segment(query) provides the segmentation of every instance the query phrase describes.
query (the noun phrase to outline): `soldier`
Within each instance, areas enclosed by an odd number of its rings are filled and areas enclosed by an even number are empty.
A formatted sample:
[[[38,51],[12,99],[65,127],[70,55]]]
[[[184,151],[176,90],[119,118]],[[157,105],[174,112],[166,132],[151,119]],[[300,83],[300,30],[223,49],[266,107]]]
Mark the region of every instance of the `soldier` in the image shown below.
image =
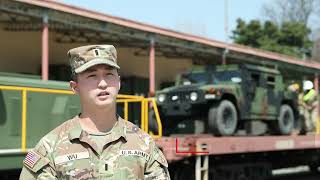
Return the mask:
[[[314,89],[313,88],[313,83],[310,81],[308,80],[303,82],[303,95],[300,96],[300,102],[305,120],[306,129],[308,132],[313,131],[315,131],[317,119],[317,103],[318,105],[317,99],[317,95]]]
[[[50,132],[39,141],[35,148],[28,153],[23,163],[23,168],[20,176],[20,180],[37,179],[115,179],[119,180],[126,179],[170,179],[168,171],[168,165],[166,159],[153,140],[149,135],[141,131],[136,125],[124,120],[116,114],[116,97],[120,88],[120,78],[118,71],[120,68],[117,63],[117,55],[115,47],[111,45],[90,45],[72,49],[68,52],[71,68],[73,73],[73,77],[70,83],[71,88],[75,94],[79,95],[81,104],[81,113],[77,116],[65,122]]]

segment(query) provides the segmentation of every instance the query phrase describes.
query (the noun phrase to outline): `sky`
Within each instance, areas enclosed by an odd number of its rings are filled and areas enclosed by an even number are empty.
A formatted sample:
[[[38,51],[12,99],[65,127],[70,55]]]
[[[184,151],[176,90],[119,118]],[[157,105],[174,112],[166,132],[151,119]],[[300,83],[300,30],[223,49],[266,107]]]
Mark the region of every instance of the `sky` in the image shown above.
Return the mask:
[[[106,14],[132,20],[173,30],[201,36],[216,40],[227,42],[231,41],[229,37],[232,31],[236,26],[236,19],[241,18],[247,21],[247,22],[253,19],[262,19],[261,9],[264,4],[273,2],[269,0],[189,0],[110,0],[58,0],[64,3],[100,12]],[[226,36],[225,29],[225,1],[227,1],[228,6],[228,36]]]

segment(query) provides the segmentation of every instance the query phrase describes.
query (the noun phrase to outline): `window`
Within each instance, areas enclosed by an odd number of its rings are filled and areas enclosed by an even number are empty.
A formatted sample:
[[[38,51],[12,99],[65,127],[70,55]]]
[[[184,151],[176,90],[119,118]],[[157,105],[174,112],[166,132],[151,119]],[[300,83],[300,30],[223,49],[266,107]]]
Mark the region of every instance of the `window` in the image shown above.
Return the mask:
[[[267,79],[267,88],[274,89],[275,87],[275,77],[271,76],[268,76]]]
[[[240,83],[242,81],[240,72],[236,71],[227,71],[225,72],[215,72],[213,75],[213,82],[216,84],[220,82],[227,82]]]
[[[260,75],[258,74],[251,74],[251,78],[253,82],[253,84],[254,82],[256,86],[260,86]]]
[[[200,72],[202,73],[194,73],[182,74],[180,82],[177,84],[182,85],[196,84],[203,83],[207,83],[209,79],[208,73],[204,72]]]

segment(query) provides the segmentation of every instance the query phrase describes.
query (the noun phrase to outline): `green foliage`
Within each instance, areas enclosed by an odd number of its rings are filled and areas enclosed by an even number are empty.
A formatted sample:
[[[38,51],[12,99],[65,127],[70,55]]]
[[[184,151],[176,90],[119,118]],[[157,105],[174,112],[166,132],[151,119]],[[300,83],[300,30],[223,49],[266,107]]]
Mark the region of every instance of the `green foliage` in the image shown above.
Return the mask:
[[[302,58],[304,54],[309,55],[312,47],[312,42],[308,37],[311,32],[303,23],[299,22],[283,22],[280,26],[275,23],[271,21],[260,22],[259,20],[253,20],[247,23],[241,19],[237,19],[237,24],[236,28],[233,32],[232,38],[235,43],[241,44],[253,47],[288,55],[297,57]]]

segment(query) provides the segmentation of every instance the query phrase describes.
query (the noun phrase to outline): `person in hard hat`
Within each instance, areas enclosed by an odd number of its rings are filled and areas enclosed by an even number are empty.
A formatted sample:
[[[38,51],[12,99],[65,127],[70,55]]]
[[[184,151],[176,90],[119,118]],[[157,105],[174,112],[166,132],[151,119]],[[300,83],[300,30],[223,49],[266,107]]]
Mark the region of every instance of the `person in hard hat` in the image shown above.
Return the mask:
[[[291,82],[293,83],[288,86],[288,90],[292,92],[293,96],[298,99],[299,116],[299,117],[303,117],[304,116],[303,113],[301,102],[300,100],[303,95],[300,91],[300,84],[296,82]],[[304,133],[304,130],[303,132],[301,128],[300,130],[300,124],[296,126],[295,126],[293,131],[292,134],[296,134],[296,135],[302,132]],[[301,127],[302,128],[303,124]]]
[[[308,80],[303,82],[303,94],[300,98],[301,105],[303,113],[305,120],[306,129],[308,132],[313,131],[315,131],[317,118],[317,104],[318,106],[317,98],[317,94],[315,90],[313,89],[314,87],[313,83],[310,81]]]
[[[291,92],[298,93],[299,92],[300,86],[298,83],[294,83],[288,86],[288,90],[293,91]]]

